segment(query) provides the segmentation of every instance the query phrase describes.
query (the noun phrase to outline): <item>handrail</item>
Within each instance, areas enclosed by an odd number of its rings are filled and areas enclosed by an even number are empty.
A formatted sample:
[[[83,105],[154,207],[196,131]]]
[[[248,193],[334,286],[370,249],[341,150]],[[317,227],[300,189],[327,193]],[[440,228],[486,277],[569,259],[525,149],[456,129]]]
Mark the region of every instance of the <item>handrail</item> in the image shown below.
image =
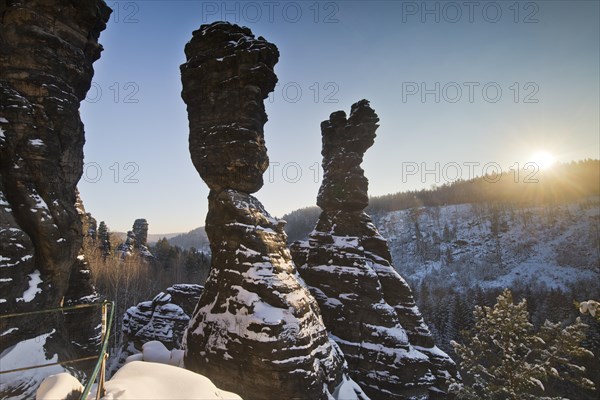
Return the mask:
[[[18,368],[9,370],[4,370],[0,371],[0,374],[4,374],[9,373],[24,371],[32,369],[42,368],[50,366],[58,365],[69,364],[90,360],[99,358],[97,356],[88,356],[90,357],[85,357],[77,359],[70,360],[51,363],[31,366]]]
[[[43,310],[39,310],[21,313],[15,313],[0,315],[0,319],[54,312],[61,312],[79,309],[95,307],[102,307],[102,322],[101,345],[100,354],[97,356],[90,356],[77,359],[13,369],[11,370],[0,371],[0,374],[22,371],[56,365],[68,364],[95,359],[97,360],[94,370],[83,391],[80,400],[86,399],[99,373],[100,375],[98,385],[96,398],[99,399],[104,393],[105,365],[108,357],[107,350],[110,333],[114,316],[114,310],[115,306],[114,302],[105,300],[101,303],[91,303]],[[107,317],[107,308],[110,308],[110,313]]]
[[[102,344],[100,354],[92,375],[88,381],[80,398],[80,400],[86,400],[89,393],[99,372],[101,372],[99,383],[98,383],[96,399],[100,399],[100,396],[104,394],[105,363],[108,356],[106,352],[114,315],[114,311],[115,305],[114,301],[103,301],[103,312],[102,317],[103,321]],[[108,305],[110,308],[110,312],[107,324],[104,323],[107,321],[106,314],[106,309]]]
[[[67,311],[77,309],[93,307],[99,307],[103,306],[106,302],[101,303],[95,303],[81,304],[72,306],[53,308],[52,309],[38,310],[20,313],[16,313],[6,314],[0,315],[0,319],[8,318],[13,317],[24,316],[38,314],[53,312],[62,311]]]

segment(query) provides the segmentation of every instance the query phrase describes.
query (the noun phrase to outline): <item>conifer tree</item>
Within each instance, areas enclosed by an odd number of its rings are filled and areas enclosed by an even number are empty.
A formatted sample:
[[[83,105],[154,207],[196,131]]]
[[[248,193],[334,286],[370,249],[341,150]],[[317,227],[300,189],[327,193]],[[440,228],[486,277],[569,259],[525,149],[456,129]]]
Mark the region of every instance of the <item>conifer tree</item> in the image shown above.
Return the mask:
[[[571,382],[587,389],[594,389],[593,383],[584,376],[586,369],[578,365],[576,360],[582,357],[594,357],[591,352],[579,345],[585,336],[584,331],[586,327],[579,319],[573,324],[563,328],[561,324],[546,323],[536,333],[531,323],[525,299],[514,305],[511,291],[505,288],[493,308],[476,306],[474,313],[476,325],[469,331],[463,332],[464,343],[452,343],[458,357],[462,360],[461,365],[464,383],[452,385],[452,389],[459,399],[560,399],[564,397],[552,397],[545,393],[544,383],[552,379]]]
[[[106,258],[111,252],[111,246],[109,230],[107,226],[104,221],[101,221],[98,228],[99,248],[101,249],[103,257]]]

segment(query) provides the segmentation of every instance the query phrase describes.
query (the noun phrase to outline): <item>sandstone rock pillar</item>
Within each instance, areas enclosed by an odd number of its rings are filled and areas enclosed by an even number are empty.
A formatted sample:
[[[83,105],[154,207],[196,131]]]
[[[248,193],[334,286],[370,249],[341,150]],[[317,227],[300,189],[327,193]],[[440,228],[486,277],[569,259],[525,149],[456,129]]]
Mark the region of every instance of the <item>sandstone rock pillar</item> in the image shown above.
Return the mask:
[[[185,367],[208,376],[220,388],[238,393],[245,399],[326,399],[328,391],[340,380],[342,360],[329,341],[316,301],[301,283],[286,244],[283,222],[272,218],[259,201],[251,195],[263,186],[262,176],[269,164],[264,140],[263,126],[267,120],[263,102],[278,81],[273,69],[279,58],[277,47],[261,37],[256,38],[249,29],[223,22],[203,26],[195,32],[185,49],[187,61],[181,67],[183,87],[182,96],[187,105],[190,130],[189,147],[194,165],[210,189],[206,229],[212,253],[211,271],[187,331],[186,342]]]
[[[431,335],[416,306],[410,289],[405,280],[394,270],[386,240],[381,236],[368,215],[363,211],[368,204],[368,182],[360,165],[367,149],[373,145],[379,118],[366,99],[352,105],[349,117],[342,111],[335,112],[321,124],[323,146],[322,150],[324,175],[317,202],[323,211],[307,243],[294,243],[292,252],[300,273],[318,302],[327,328],[344,353],[349,367],[349,374],[372,399],[398,399],[442,396],[448,377],[456,373],[455,366],[451,359],[434,345]]]

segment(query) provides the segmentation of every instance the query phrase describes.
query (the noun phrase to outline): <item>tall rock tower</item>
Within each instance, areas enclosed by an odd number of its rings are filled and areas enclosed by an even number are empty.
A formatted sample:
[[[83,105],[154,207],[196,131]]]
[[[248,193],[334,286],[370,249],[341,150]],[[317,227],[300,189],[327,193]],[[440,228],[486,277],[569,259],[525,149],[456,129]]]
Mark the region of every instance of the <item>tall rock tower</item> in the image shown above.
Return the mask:
[[[443,398],[448,376],[456,375],[456,367],[452,360],[434,345],[432,337],[416,306],[410,289],[405,280],[394,270],[386,240],[381,236],[367,214],[363,211],[368,204],[368,182],[360,165],[367,149],[373,145],[379,118],[365,99],[352,105],[349,117],[342,111],[335,112],[321,124],[323,146],[322,150],[324,175],[317,202],[323,211],[307,243],[295,243],[292,247],[293,256],[302,277],[319,303],[327,329],[345,354],[351,376],[372,399]]]
[[[181,67],[183,87],[182,96],[187,105],[190,130],[189,147],[194,165],[210,189],[206,229],[212,253],[211,271],[187,331],[185,361],[186,368],[202,373],[221,388],[236,392],[246,399],[326,399],[329,391],[340,381],[342,359],[329,341],[317,303],[300,281],[286,244],[283,222],[272,218],[257,199],[251,195],[263,186],[262,176],[269,164],[262,129],[267,120],[263,101],[274,88],[277,79],[273,69],[279,58],[277,47],[261,37],[256,38],[249,29],[223,22],[200,26],[185,49],[187,61]]]
[[[99,35],[105,28],[111,11],[102,0],[29,0],[29,1],[0,1],[0,314],[26,312],[85,302],[93,292],[86,265],[79,253],[83,241],[82,223],[76,207],[77,197],[76,187],[83,170],[84,127],[80,119],[79,106],[90,87],[93,74],[92,64],[100,57],[102,46],[98,43]],[[0,352],[24,340],[35,342],[47,354],[58,354],[58,359],[75,358],[80,354],[82,336],[89,338],[95,334],[78,325],[79,332],[70,338],[69,317],[66,321],[56,315],[2,319]],[[21,382],[13,377],[8,385],[25,397],[32,397],[36,382],[27,379]],[[45,341],[32,339],[44,334]]]

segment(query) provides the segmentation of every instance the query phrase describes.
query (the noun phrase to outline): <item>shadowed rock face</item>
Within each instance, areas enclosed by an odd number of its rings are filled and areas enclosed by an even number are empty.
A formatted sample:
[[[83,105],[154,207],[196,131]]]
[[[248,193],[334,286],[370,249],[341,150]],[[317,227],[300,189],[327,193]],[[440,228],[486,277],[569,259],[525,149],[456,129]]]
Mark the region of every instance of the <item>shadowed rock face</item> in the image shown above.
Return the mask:
[[[93,73],[92,63],[99,58],[102,49],[97,40],[105,26],[111,11],[102,0],[33,0],[29,1],[4,1],[0,3],[0,119],[0,251],[1,255],[0,288],[3,298],[0,302],[0,313],[17,312],[55,307],[63,301],[78,302],[73,296],[84,295],[80,289],[72,290],[71,285],[82,281],[76,275],[86,268],[77,258],[82,242],[82,224],[76,208],[76,185],[82,173],[83,161],[84,129],[79,114],[79,106],[90,86]],[[25,324],[2,338],[2,349],[35,333]],[[31,328],[35,331],[40,325],[37,320]],[[3,322],[3,328],[11,328],[9,322]]]
[[[149,225],[146,219],[135,219],[132,230],[137,240],[137,246],[147,246],[148,227]]]
[[[326,399],[327,393],[341,378],[342,359],[329,341],[316,301],[300,281],[286,244],[283,222],[272,218],[257,199],[250,195],[263,185],[262,174],[269,165],[263,138],[263,126],[267,119],[262,102],[277,83],[273,68],[278,58],[277,48],[262,38],[255,38],[249,29],[221,22],[200,27],[186,46],[187,62],[182,66],[183,98],[187,104],[190,126],[190,150],[194,164],[210,189],[206,231],[210,242],[212,257],[211,271],[187,332],[185,362],[186,367],[206,375],[219,387],[236,392],[246,399]]]
[[[255,38],[249,29],[221,22],[205,25],[193,33],[193,39],[185,46],[186,63],[181,66],[183,86],[182,96],[187,105],[190,130],[189,147],[194,165],[211,190],[234,189],[253,194],[263,186],[262,176],[268,166],[267,151],[264,140],[263,127],[267,120],[263,101],[274,88],[277,80],[273,69],[279,58],[277,47],[261,37]]]
[[[94,301],[97,297],[90,282],[88,264],[80,253],[83,237],[82,222],[75,205],[77,201],[76,185],[82,173],[83,161],[84,130],[79,114],[79,106],[90,86],[93,73],[92,63],[99,58],[101,50],[98,39],[110,15],[110,10],[102,0],[28,0],[30,1],[0,1],[0,310],[0,314],[39,310]],[[24,340],[50,359],[56,353],[58,360],[74,359],[91,353],[99,317],[94,324],[88,310],[86,315],[77,311],[5,319],[0,322],[0,352]],[[2,394],[32,399],[40,379],[23,374],[12,375],[2,386]],[[91,365],[79,364],[82,371]],[[2,356],[15,357],[10,351]]]
[[[141,351],[144,344],[151,341],[160,341],[168,350],[181,348],[181,344],[191,316],[204,287],[196,284],[175,284],[157,295],[151,300],[141,302],[127,309],[123,317],[122,331],[124,335],[121,350],[118,354],[118,358],[112,359],[108,368],[111,375],[124,365],[128,357]]]
[[[365,152],[373,143],[379,119],[366,100],[362,100],[352,106],[350,116],[341,111],[331,114],[330,119],[322,123],[324,176],[317,203],[323,211],[307,243],[297,242],[292,247],[294,260],[302,277],[319,303],[327,329],[345,354],[351,376],[372,399],[393,399],[443,397],[439,389],[445,388],[449,374],[456,375],[455,366],[451,359],[437,348],[416,306],[409,286],[393,267],[386,240],[380,235],[370,218],[363,210],[368,204],[367,181],[360,166]]]
[[[191,315],[203,289],[201,285],[189,284],[177,284],[166,289],[166,293],[160,292],[153,300],[140,303],[136,306],[130,307],[125,313],[123,321],[123,330],[125,337],[123,349],[127,349],[130,341],[140,352],[144,343],[156,340],[162,342],[167,348],[172,349],[180,346],[183,336]]]
[[[322,148],[324,176],[317,200],[317,204],[325,211],[362,211],[368,204],[368,181],[361,167],[363,156],[367,149],[373,145],[379,119],[366,100],[362,100],[352,106],[350,118],[346,119],[346,113],[342,111],[332,113],[329,120],[321,122],[322,138],[323,144]]]

